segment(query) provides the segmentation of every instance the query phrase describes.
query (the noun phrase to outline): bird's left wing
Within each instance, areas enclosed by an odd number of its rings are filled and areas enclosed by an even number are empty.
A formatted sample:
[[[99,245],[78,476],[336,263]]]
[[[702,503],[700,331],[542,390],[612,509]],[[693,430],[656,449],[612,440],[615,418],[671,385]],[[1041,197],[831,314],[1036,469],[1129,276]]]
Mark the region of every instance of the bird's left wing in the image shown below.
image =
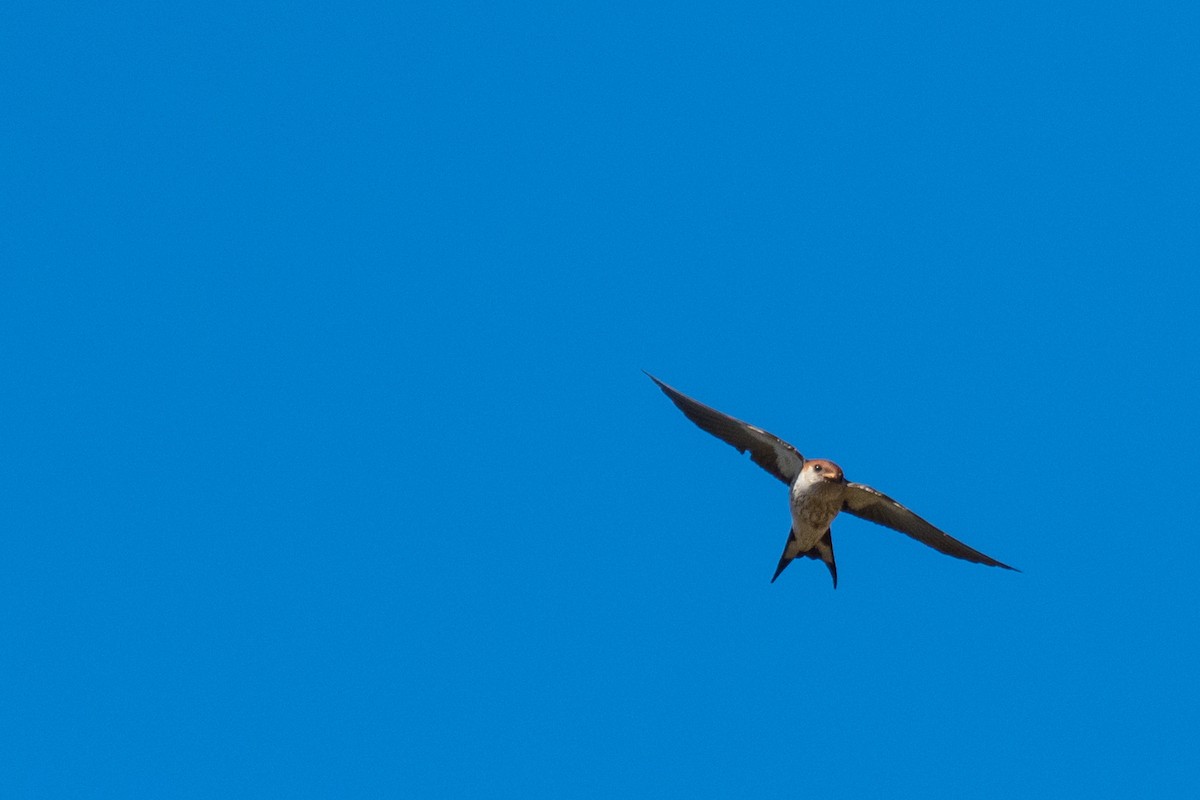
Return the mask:
[[[866,485],[855,483],[848,483],[844,506],[844,510],[853,515],[880,524],[907,535],[945,554],[969,561],[1011,570],[1015,569],[984,554],[951,537],[888,496]]]
[[[779,479],[790,485],[804,465],[804,458],[793,446],[764,430],[727,415],[684,395],[651,375],[646,373],[681,411],[699,427],[733,446],[743,453],[749,451],[753,461]]]

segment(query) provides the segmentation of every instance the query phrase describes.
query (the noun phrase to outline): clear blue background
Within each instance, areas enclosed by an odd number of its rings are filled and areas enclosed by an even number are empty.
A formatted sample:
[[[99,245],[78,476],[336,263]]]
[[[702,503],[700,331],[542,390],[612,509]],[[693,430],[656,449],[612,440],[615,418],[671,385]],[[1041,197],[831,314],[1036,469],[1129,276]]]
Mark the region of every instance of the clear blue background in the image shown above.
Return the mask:
[[[651,796],[1196,797],[1200,727],[1197,484],[1200,22],[1194,3],[786,4],[34,3],[6,5],[0,41],[0,386],[0,797],[584,797]],[[783,486],[682,417],[639,371],[644,368],[711,405],[763,426],[898,498],[969,544],[1025,570],[1020,575],[954,561],[884,529],[848,517],[835,524],[841,588],[810,560],[768,583],[789,525]]]

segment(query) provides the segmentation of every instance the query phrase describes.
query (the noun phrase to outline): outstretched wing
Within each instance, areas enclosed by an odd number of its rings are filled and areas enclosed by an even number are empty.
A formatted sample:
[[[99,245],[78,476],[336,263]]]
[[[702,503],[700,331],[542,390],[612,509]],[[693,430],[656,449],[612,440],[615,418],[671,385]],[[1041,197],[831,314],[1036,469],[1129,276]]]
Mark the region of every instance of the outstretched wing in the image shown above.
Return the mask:
[[[951,537],[888,496],[866,485],[849,482],[843,509],[851,514],[901,532],[925,544],[942,553],[972,562],[1011,570],[1015,569],[984,554]]]
[[[766,431],[727,415],[684,395],[651,375],[646,373],[681,411],[700,428],[721,439],[745,454],[748,450],[753,461],[779,479],[790,485],[804,465],[803,456],[791,445]]]

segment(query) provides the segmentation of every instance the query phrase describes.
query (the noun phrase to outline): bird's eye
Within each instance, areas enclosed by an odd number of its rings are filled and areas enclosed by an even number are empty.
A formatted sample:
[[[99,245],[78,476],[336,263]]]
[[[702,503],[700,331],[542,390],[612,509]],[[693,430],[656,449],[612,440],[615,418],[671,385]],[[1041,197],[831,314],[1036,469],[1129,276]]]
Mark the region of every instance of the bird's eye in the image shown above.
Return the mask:
[[[822,471],[822,466],[818,464],[819,465],[814,465],[814,471],[818,472]]]

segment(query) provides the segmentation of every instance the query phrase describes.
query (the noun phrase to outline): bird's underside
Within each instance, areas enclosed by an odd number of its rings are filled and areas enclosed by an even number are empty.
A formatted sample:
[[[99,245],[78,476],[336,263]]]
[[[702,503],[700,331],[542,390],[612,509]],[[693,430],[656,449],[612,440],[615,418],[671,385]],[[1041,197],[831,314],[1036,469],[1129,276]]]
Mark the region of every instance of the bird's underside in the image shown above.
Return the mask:
[[[838,465],[823,459],[806,460],[793,446],[764,430],[722,413],[681,393],[647,373],[672,402],[697,426],[750,456],[755,463],[789,486],[793,524],[772,581],[796,558],[802,556],[823,561],[829,569],[835,589],[837,585],[837,573],[829,522],[842,511],[898,531],[944,554],[968,561],[1010,570],[1014,569],[951,537],[888,496],[866,485],[846,481]]]

